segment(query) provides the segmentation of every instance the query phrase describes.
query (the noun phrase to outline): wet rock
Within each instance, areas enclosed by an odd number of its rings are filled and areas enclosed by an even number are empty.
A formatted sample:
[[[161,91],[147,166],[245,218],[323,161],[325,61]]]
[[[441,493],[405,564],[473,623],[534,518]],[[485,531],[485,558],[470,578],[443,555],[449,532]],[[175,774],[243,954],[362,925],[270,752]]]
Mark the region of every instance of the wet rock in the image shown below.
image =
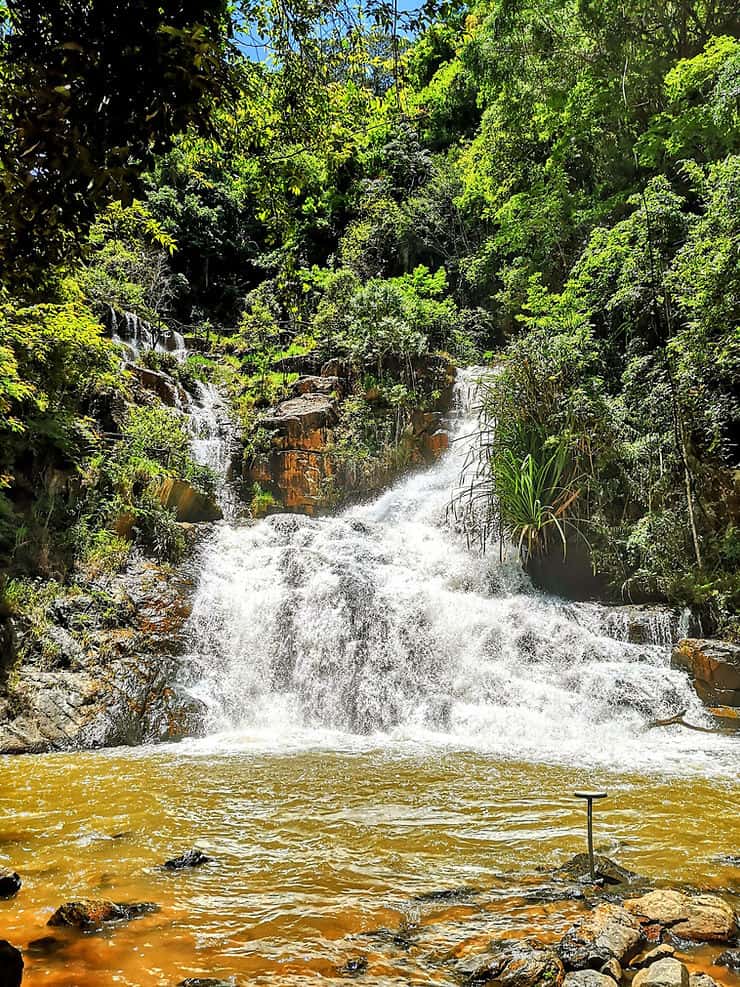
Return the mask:
[[[691,676],[698,695],[707,705],[716,706],[740,707],[740,646],[721,641],[701,639],[682,639],[678,644],[673,653],[671,661],[672,666],[687,671]]]
[[[362,956],[349,959],[339,971],[340,975],[355,977],[363,975],[368,970],[368,961],[366,957]]]
[[[183,687],[193,673],[181,656],[184,651],[184,627],[191,610],[192,580],[171,569],[133,557],[124,572],[105,578],[104,587],[96,584],[96,593],[54,599],[44,617],[66,639],[73,641],[74,654],[67,667],[48,666],[49,637],[46,632],[34,639],[31,627],[23,625],[23,660],[4,691],[0,682],[0,754],[33,753],[61,749],[83,749],[175,740],[202,732],[206,707]],[[66,627],[52,623],[58,618]]]
[[[740,973],[740,949],[728,949],[721,953],[714,961],[714,965],[725,967],[733,971]]]
[[[178,987],[234,987],[233,982],[219,979],[209,978],[188,978],[179,982]]]
[[[107,899],[81,899],[65,903],[56,910],[46,924],[52,927],[71,927],[87,930],[101,927],[104,923],[129,920],[157,910],[158,906],[150,902],[125,904],[113,902]]]
[[[632,987],[689,987],[689,975],[688,970],[684,964],[674,958],[664,958],[652,964],[645,969],[638,972],[632,983]]]
[[[622,968],[620,962],[614,958],[609,960],[601,967],[600,972],[608,976],[619,985],[621,983],[622,975]]]
[[[0,899],[7,899],[13,897],[20,891],[22,884],[20,876],[15,872],[4,868],[0,868]]]
[[[223,514],[213,498],[199,491],[186,481],[178,478],[166,477],[161,482],[156,491],[156,495],[163,507],[174,510],[177,521],[194,523],[211,522],[222,519]]]
[[[467,900],[481,892],[479,888],[465,887],[437,890],[422,893],[415,896],[414,900],[421,902],[442,902]]]
[[[735,917],[732,908],[716,895],[705,895],[689,896],[673,890],[657,890],[638,898],[625,901],[625,907],[645,924],[656,923],[682,938],[700,941],[729,941],[736,931]]]
[[[540,986],[559,987],[564,982],[565,972],[561,960],[552,949],[535,938],[518,942],[492,943],[485,953],[471,955],[457,962],[456,969],[465,982],[470,985],[483,984],[493,981],[501,987],[536,987]]]
[[[690,973],[689,980],[689,987],[719,987],[718,983],[710,976],[705,973],[699,972],[695,973]]]
[[[0,987],[20,987],[23,977],[24,962],[21,951],[14,947],[7,940],[0,940]]]
[[[616,959],[620,964],[634,956],[639,947],[642,937],[639,921],[624,908],[615,904],[605,903],[597,906],[565,934],[558,947],[558,952],[567,970],[600,969],[612,959]]]
[[[163,865],[166,870],[178,870],[188,868],[197,867],[210,862],[212,859],[199,850],[195,848],[184,853],[180,856],[169,860]]]
[[[28,953],[37,956],[45,957],[53,955],[65,949],[68,943],[53,936],[43,936],[30,942],[27,948]]]
[[[157,395],[161,402],[167,406],[182,409],[187,403],[187,395],[183,388],[168,374],[145,367],[128,363],[126,368],[135,378],[140,387]]]
[[[574,971],[567,974],[563,982],[564,987],[613,987],[614,980],[609,976],[591,969],[583,969],[585,970]]]
[[[652,949],[646,953],[634,959],[630,965],[632,968],[641,969],[647,967],[652,963],[665,958],[671,957],[675,955],[675,949],[667,943],[663,943]]]
[[[639,875],[621,866],[606,856],[595,854],[594,860],[597,877],[607,884],[616,885],[633,883],[640,880]],[[587,853],[578,853],[554,872],[554,877],[565,877],[583,883],[591,883],[590,868],[590,861]]]

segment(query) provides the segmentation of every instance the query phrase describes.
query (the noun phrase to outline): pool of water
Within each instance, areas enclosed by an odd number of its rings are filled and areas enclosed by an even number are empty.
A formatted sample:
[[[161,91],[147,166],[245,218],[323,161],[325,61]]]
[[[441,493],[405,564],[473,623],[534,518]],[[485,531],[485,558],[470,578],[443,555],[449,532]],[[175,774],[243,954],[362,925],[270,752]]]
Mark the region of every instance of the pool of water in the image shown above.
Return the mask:
[[[169,747],[7,758],[0,765],[0,864],[16,868],[25,883],[17,898],[0,904],[0,934],[25,950],[27,987],[93,987],[104,983],[147,987],[175,985],[188,975],[233,978],[233,983],[296,984],[345,979],[340,972],[348,960],[365,957],[368,964],[362,983],[455,983],[448,957],[493,937],[533,933],[555,939],[583,908],[579,901],[544,903],[531,894],[548,870],[585,847],[585,810],[571,795],[577,786],[598,785],[610,796],[596,807],[595,845],[627,867],[655,880],[719,890],[740,907],[740,870],[722,857],[739,851],[740,780],[724,767],[714,776],[697,773],[645,774],[500,760],[491,754],[402,742],[351,741],[322,735],[271,745],[257,735],[231,734]],[[160,911],[93,935],[45,928],[56,906],[76,896],[156,902]],[[162,862],[196,845],[213,857],[212,864],[174,874],[161,869]],[[720,949],[705,946],[690,958],[729,987],[739,987],[740,979],[709,965]],[[427,893],[464,886],[479,889],[469,900],[423,900]],[[31,943],[51,934],[57,941],[44,947]]]

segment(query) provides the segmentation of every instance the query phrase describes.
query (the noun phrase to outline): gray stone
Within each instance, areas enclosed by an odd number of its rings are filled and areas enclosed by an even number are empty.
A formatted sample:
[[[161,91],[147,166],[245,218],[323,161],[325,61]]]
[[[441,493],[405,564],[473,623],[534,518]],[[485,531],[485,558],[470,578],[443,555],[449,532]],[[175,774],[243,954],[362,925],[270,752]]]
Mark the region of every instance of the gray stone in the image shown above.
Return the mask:
[[[663,958],[637,973],[632,983],[632,987],[689,987],[689,973],[687,967],[682,963],[674,958]]]
[[[563,983],[563,987],[613,987],[614,980],[609,976],[591,969],[570,972],[566,975]]]
[[[639,921],[623,907],[608,902],[597,906],[564,935],[558,947],[558,952],[567,970],[600,969],[612,959],[616,959],[620,964],[634,956],[643,940]]]
[[[620,962],[614,958],[612,958],[603,965],[600,972],[608,976],[618,984],[621,982],[622,976],[622,968]]]
[[[710,976],[702,972],[695,973],[691,973],[689,979],[689,987],[719,987],[718,983]]]
[[[714,964],[718,966],[724,966],[733,971],[740,972],[740,949],[728,949],[723,952],[714,960]]]

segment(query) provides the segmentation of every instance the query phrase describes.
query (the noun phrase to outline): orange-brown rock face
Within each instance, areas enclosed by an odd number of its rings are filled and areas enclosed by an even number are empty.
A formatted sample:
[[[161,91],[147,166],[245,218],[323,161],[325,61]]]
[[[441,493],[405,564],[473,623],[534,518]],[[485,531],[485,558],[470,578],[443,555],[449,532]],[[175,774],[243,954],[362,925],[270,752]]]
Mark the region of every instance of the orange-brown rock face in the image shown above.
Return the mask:
[[[332,361],[323,368],[321,376],[304,376],[293,387],[295,396],[283,401],[264,416],[259,424],[271,435],[269,450],[255,458],[248,466],[244,477],[248,484],[256,483],[275,497],[276,509],[313,515],[350,496],[378,489],[393,479],[392,468],[381,463],[370,463],[367,469],[348,467],[337,458],[333,448],[342,395],[350,392],[350,381],[336,374],[348,372],[341,361]],[[448,447],[448,435],[442,428],[440,411],[413,411],[409,425],[400,437],[399,446],[403,453],[398,462],[420,464],[438,458]],[[431,358],[427,371],[434,380],[437,392],[442,394],[440,405],[448,405],[455,368],[440,358]]]

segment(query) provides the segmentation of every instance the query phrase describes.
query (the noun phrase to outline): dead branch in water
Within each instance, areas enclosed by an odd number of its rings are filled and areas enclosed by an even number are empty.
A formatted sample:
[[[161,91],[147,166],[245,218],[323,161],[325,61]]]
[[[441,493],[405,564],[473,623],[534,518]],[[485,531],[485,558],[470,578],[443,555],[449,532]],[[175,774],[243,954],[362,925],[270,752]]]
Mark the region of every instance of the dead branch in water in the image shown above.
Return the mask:
[[[655,719],[648,724],[648,729],[673,725],[680,725],[692,730],[707,733],[719,733],[723,732],[721,728],[707,728],[689,723],[684,720],[686,708],[672,717],[664,719]]]

